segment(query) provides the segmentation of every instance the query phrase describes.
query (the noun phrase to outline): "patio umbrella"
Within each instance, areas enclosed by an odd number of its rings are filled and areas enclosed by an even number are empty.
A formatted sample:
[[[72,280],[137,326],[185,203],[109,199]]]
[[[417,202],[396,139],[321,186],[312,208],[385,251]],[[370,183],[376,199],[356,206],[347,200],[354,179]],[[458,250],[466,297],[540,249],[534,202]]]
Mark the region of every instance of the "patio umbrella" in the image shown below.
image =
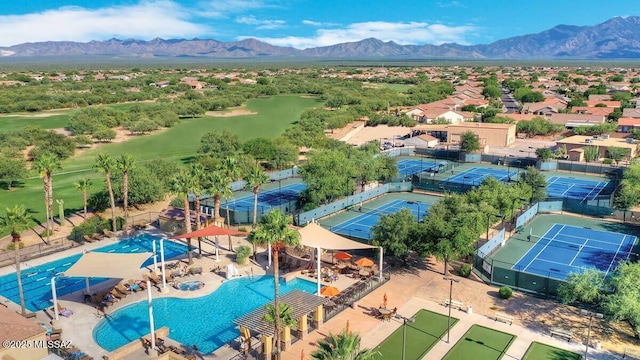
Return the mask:
[[[350,322],[351,321],[347,320],[345,331],[347,335],[350,335],[351,334],[350,327]]]
[[[305,360],[305,353],[304,349],[302,349],[301,354],[301,360]]]
[[[344,252],[339,252],[334,255],[334,257],[335,259],[340,260],[350,260],[352,257],[353,256],[348,253]]]
[[[325,286],[320,290],[321,295],[329,297],[335,296],[339,294],[340,292],[336,287],[332,286]]]
[[[374,262],[371,260],[367,258],[361,258],[355,262],[356,265],[364,267],[369,267],[374,265]]]
[[[385,291],[383,298],[383,307],[385,308],[387,307],[388,297],[387,299],[387,294]]]

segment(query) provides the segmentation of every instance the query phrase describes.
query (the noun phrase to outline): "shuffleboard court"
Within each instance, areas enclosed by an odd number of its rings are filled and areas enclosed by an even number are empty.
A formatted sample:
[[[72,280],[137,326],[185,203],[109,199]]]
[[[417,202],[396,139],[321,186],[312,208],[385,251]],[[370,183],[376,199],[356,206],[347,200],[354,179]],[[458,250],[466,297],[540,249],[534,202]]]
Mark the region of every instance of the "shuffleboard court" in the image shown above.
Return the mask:
[[[353,210],[362,212],[363,214],[332,227],[329,230],[337,234],[346,235],[363,239],[371,240],[372,236],[371,232],[372,228],[378,221],[381,216],[394,213],[404,208],[410,209],[417,220],[420,221],[427,213],[427,211],[431,204],[414,201],[400,200],[394,200],[390,202],[372,209],[366,209],[360,206],[354,206]]]
[[[529,251],[522,256],[512,269],[520,271],[549,277],[564,281],[571,272],[579,272],[586,268],[596,268],[604,272],[606,276],[616,268],[618,262],[628,259],[632,249],[637,239],[635,236],[587,228],[556,223],[545,233]],[[539,238],[530,235],[529,238],[533,241]]]
[[[608,181],[594,181],[553,176],[547,180],[548,185],[547,194],[550,197],[554,197],[576,199],[585,201],[594,200],[605,188],[608,184]]]
[[[289,184],[276,189],[263,191],[258,194],[258,209],[268,209],[272,207],[278,207],[291,201],[297,200],[300,192],[304,191],[307,187],[306,184],[300,183],[296,183],[292,184]],[[229,199],[229,210],[248,211],[253,211],[254,205],[254,196],[250,195],[236,199]]]

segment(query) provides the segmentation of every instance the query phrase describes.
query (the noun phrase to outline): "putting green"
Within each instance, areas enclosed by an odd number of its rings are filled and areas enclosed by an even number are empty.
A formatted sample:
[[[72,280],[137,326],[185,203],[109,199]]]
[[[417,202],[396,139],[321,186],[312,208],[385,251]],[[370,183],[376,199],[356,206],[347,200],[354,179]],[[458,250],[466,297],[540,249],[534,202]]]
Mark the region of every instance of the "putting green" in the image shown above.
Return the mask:
[[[476,360],[497,360],[502,358],[513,341],[517,336],[477,325],[473,325],[446,355],[443,359],[446,360],[471,359]]]
[[[406,332],[405,359],[410,360],[422,359],[427,352],[444,336],[446,336],[448,325],[448,317],[437,313],[425,310],[421,310],[413,316],[415,323],[407,323]],[[376,349],[381,353],[378,359],[400,359],[402,354],[403,334],[403,327],[401,326],[381,343]],[[451,318],[452,328],[459,319]]]
[[[582,355],[573,352],[548,345],[537,342],[532,342],[532,343],[525,354],[522,360],[578,360],[582,359]]]

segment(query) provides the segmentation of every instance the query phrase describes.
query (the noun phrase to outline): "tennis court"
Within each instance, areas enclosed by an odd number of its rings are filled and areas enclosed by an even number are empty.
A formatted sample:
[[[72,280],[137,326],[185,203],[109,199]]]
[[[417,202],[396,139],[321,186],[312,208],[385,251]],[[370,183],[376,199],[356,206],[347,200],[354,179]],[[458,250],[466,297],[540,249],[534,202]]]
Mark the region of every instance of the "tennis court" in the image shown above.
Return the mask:
[[[381,205],[375,208],[367,208],[357,205],[353,206],[352,211],[362,212],[362,214],[330,228],[329,230],[335,233],[364,239],[371,240],[372,236],[371,232],[372,228],[378,221],[381,216],[394,213],[404,208],[410,209],[417,220],[420,221],[427,213],[427,211],[431,204],[415,201],[402,200],[398,199]]]
[[[282,205],[287,204],[298,199],[299,193],[306,189],[306,184],[300,183],[293,183],[271,190],[261,191],[258,195],[258,208],[263,210]],[[235,211],[253,211],[254,205],[254,195],[249,195],[241,198],[229,200],[229,209]]]
[[[517,171],[509,171],[487,168],[473,167],[475,168],[468,169],[462,172],[449,177],[444,181],[447,183],[453,183],[474,186],[479,186],[487,177],[492,176],[498,180],[506,182],[517,179]]]
[[[547,194],[550,197],[554,197],[576,199],[584,201],[594,200],[606,187],[608,185],[608,181],[594,181],[571,178],[558,177],[554,176],[547,180],[548,185]]]
[[[564,281],[571,272],[578,272],[585,268],[594,267],[604,272],[605,276],[616,268],[619,261],[628,259],[637,238],[635,236],[588,228],[556,223],[542,236],[532,248],[530,248],[511,269],[549,277]],[[534,235],[529,235],[531,242],[539,238]]]
[[[405,159],[397,162],[397,166],[399,174],[402,178],[406,178],[411,176],[415,174],[419,174],[422,172],[440,168],[444,169],[444,164],[433,161],[427,160],[419,160]]]

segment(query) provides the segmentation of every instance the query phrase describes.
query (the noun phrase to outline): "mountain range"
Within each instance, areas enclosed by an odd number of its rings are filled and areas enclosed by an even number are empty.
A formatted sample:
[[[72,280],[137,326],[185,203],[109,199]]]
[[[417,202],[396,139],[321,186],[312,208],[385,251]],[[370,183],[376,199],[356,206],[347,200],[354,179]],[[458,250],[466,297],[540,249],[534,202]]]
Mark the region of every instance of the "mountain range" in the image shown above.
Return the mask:
[[[592,26],[559,25],[543,32],[504,39],[488,44],[476,45],[462,45],[451,43],[436,45],[401,45],[391,41],[386,42],[373,38],[327,46],[303,49],[276,46],[254,39],[247,39],[240,41],[222,42],[209,39],[174,39],[166,40],[158,38],[148,41],[131,39],[123,40],[91,41],[86,43],[62,41],[27,43],[6,47],[0,47],[0,58],[5,57],[17,58],[62,57],[80,58],[85,57],[132,58],[147,59],[181,57],[235,59],[268,58],[279,59],[375,59],[385,58],[402,59],[509,59],[516,60],[539,59],[640,59],[640,16],[615,17],[600,24]]]

